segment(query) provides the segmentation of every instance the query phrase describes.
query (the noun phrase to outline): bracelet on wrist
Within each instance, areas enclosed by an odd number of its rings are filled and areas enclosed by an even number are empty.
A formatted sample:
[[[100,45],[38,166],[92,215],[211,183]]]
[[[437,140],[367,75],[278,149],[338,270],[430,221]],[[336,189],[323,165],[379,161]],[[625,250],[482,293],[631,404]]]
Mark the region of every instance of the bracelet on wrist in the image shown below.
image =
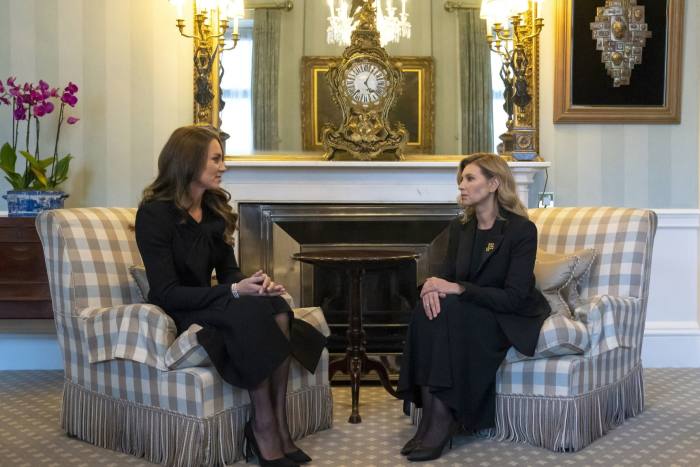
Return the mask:
[[[238,290],[238,283],[233,283],[231,287],[231,292],[234,298],[236,299],[240,298],[240,294]]]

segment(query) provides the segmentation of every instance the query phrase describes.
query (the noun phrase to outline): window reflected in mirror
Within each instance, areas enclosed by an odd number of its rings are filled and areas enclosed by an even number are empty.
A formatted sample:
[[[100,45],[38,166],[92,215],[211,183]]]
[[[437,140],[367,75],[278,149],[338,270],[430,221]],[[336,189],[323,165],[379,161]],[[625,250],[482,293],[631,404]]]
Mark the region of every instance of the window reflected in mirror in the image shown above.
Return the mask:
[[[253,152],[252,88],[251,80],[252,76],[253,20],[242,20],[239,26],[240,37],[236,49],[222,54],[221,61],[224,71],[221,81],[221,92],[224,104],[223,108],[220,114],[222,130],[229,135],[226,144],[226,154],[249,154]]]

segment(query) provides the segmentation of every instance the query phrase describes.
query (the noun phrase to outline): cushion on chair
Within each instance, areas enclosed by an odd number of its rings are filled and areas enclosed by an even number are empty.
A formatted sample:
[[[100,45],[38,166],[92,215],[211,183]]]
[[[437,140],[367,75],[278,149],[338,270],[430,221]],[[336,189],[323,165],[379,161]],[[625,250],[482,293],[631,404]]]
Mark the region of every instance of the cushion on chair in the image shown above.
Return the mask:
[[[594,249],[588,249],[566,254],[553,254],[538,248],[534,271],[536,279],[536,286],[547,300],[550,305],[552,315],[561,314],[572,316],[572,304],[575,308],[578,303],[578,289],[580,281],[584,280],[597,254]]]
[[[582,354],[587,357],[593,357],[617,348],[627,348],[636,347],[635,335],[638,335],[641,321],[641,302],[638,298],[603,296],[593,297],[575,308],[573,319],[561,314],[552,315],[546,319],[540,332],[535,352],[531,358],[511,347],[506,355],[505,361],[511,363],[520,361],[566,355]]]
[[[638,298],[632,297],[617,297],[606,295],[593,297],[575,309],[576,318],[586,326],[590,340],[590,348],[583,354],[588,357],[593,357],[616,348],[629,348],[638,346],[637,338],[640,343],[643,332],[642,300]]]
[[[138,287],[138,289],[141,295],[142,302],[146,303],[148,299],[150,288],[147,277],[145,267],[142,265],[133,265],[129,267],[129,272],[134,279]]]
[[[572,279],[568,286],[561,290],[562,294],[573,315],[573,310],[582,303],[580,296],[580,292],[587,284],[593,264],[597,257],[597,251],[594,249],[582,249],[570,254],[578,257],[579,259],[574,268]],[[543,251],[545,258],[551,253]]]
[[[175,340],[168,350],[165,357],[165,363],[169,369],[174,370],[195,367],[202,367],[211,366],[211,361],[205,349],[199,344],[196,333],[203,328],[197,324],[193,324]]]
[[[294,308],[293,311],[296,318],[307,322],[320,331],[325,337],[329,337],[331,333],[330,329],[324,317],[322,309],[319,307],[307,307],[305,308]]]
[[[548,317],[544,322],[540,332],[534,355],[530,357],[518,352],[513,346],[509,349],[506,355],[506,361],[510,363],[528,359],[535,359],[552,357],[564,355],[583,354],[590,346],[589,334],[585,324],[560,313]]]

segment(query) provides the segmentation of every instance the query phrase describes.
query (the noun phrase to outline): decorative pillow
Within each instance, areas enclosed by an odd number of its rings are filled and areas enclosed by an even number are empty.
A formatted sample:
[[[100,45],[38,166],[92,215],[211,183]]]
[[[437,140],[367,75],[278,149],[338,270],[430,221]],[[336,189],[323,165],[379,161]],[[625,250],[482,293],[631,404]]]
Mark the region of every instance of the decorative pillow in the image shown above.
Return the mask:
[[[571,253],[561,254],[554,254],[538,249],[534,272],[536,279],[536,286],[542,293],[550,305],[552,311],[551,315],[562,314],[571,317],[572,311],[578,304],[579,284],[586,278],[597,252],[593,249],[586,249]]]
[[[138,287],[139,291],[141,295],[142,302],[147,302],[150,288],[147,277],[145,267],[142,265],[133,265],[129,267],[129,271],[136,283]]]
[[[565,300],[574,314],[575,308],[583,304],[583,302],[580,297],[580,293],[584,284],[588,281],[590,271],[598,253],[596,249],[583,249],[575,253],[580,259],[577,264],[574,271],[574,276],[569,286],[562,291]]]
[[[165,357],[165,363],[170,370],[176,370],[186,368],[211,366],[211,361],[205,350],[199,343],[197,339],[197,332],[202,329],[202,326],[195,324],[191,324],[188,329],[179,336],[173,343],[168,350]]]
[[[540,332],[535,352],[532,357],[527,356],[519,352],[513,347],[509,349],[506,355],[506,361],[512,363],[523,360],[554,357],[565,355],[582,354],[588,350],[591,344],[587,327],[583,322],[572,319],[563,314],[557,314],[549,317],[545,320]]]

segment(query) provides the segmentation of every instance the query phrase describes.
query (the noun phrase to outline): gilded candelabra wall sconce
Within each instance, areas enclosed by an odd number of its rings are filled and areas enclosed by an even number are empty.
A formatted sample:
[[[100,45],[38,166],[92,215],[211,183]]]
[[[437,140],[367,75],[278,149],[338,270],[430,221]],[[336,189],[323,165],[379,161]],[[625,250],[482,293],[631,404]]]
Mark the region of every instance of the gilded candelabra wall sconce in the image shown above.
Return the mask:
[[[186,34],[185,9],[186,0],[169,0],[178,8],[176,26],[183,37],[193,39],[194,49],[194,123],[208,125],[219,128],[220,124],[219,113],[224,104],[221,98],[215,100],[215,95],[221,96],[220,91],[215,94],[214,89],[218,87],[224,72],[219,59],[221,54],[225,51],[235,49],[239,38],[239,22],[244,16],[244,5],[243,0],[192,0],[193,13],[192,32]],[[226,36],[230,22],[233,22],[230,45],[226,46]]]
[[[536,94],[537,78],[537,41],[544,24],[542,18],[538,17],[537,7],[540,0],[483,0],[480,16],[487,21],[488,29],[487,41],[492,52],[500,56],[502,64],[500,72],[500,76],[504,84],[504,109],[508,117],[507,124],[507,132],[499,136],[502,142],[498,148],[498,153],[507,158],[529,161],[538,160],[536,120],[537,116],[537,103],[533,101],[533,87]]]
[[[263,9],[271,9],[291,11],[294,5],[292,0],[276,0],[267,2],[257,1],[248,7],[244,6],[244,0],[168,0],[177,7],[176,25],[182,36],[193,39],[194,85],[194,124],[210,125],[220,130],[220,112],[224,106],[220,85],[224,72],[220,58],[222,53],[235,48],[239,39],[239,22],[244,19],[246,7],[250,10]],[[192,12],[192,33],[185,33],[185,24],[186,11]],[[229,136],[222,132],[222,136],[225,140]]]
[[[613,78],[613,86],[618,87],[630,84],[631,73],[635,65],[642,63],[642,52],[646,44],[646,39],[653,37],[645,21],[645,7],[637,5],[637,0],[606,0],[604,7],[597,7],[595,21],[590,23],[593,38],[596,42],[596,49],[602,51],[601,60],[605,65],[608,75]]]

